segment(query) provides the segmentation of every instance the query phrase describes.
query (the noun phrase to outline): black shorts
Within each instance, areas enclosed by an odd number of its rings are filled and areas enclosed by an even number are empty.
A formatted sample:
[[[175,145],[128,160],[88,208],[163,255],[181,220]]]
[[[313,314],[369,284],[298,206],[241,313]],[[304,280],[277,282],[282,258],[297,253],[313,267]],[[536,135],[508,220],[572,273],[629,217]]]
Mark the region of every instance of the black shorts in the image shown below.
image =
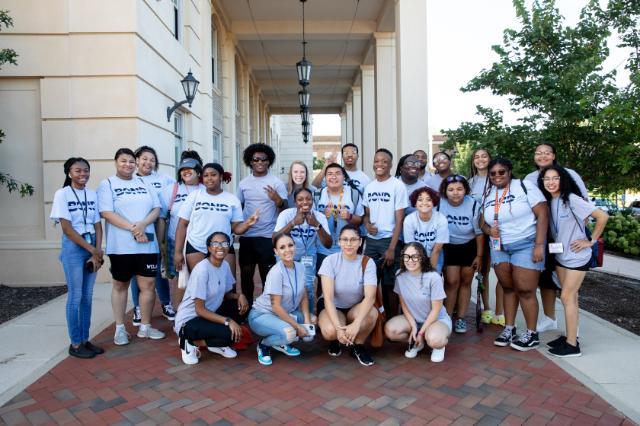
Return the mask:
[[[589,259],[584,265],[576,267],[570,267],[560,264],[562,263],[556,262],[557,266],[564,268],[564,269],[582,271],[589,271],[590,269],[591,259]]]
[[[110,271],[113,279],[122,282],[129,282],[133,276],[152,277],[156,277],[158,266],[158,253],[151,253],[149,254],[113,254],[109,255],[110,263]]]
[[[539,278],[538,287],[542,289],[559,290],[558,286],[553,280],[553,273],[555,270],[556,265],[555,256],[548,252],[548,243],[547,248],[545,255],[545,269],[540,273]]]
[[[474,238],[466,243],[460,244],[443,244],[444,260],[444,266],[453,266],[470,267],[477,254],[477,250],[476,239]]]
[[[208,253],[205,253],[201,252],[194,247],[188,242],[190,241],[186,241],[186,245],[185,252],[186,255],[195,253],[199,253],[204,255],[206,258],[207,254]],[[232,243],[229,247],[229,254],[235,254],[235,249]]]
[[[271,238],[261,237],[240,237],[239,240],[240,247],[239,252],[239,265],[264,265],[270,267],[276,263],[273,244]]]
[[[317,301],[317,312],[316,310],[317,315],[319,315],[321,311],[325,309],[324,298],[325,297],[319,297]],[[336,307],[336,310],[342,312],[345,316],[346,317],[351,308],[340,308]]]

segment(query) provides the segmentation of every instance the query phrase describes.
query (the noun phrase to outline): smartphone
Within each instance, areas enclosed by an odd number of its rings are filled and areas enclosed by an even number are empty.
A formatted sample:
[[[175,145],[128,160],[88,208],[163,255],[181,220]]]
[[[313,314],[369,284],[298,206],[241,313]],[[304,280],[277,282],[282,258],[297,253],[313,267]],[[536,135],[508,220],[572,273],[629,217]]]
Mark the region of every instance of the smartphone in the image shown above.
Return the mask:
[[[145,232],[145,234],[147,238],[148,242],[152,242],[154,241],[154,237],[155,237],[154,233]]]

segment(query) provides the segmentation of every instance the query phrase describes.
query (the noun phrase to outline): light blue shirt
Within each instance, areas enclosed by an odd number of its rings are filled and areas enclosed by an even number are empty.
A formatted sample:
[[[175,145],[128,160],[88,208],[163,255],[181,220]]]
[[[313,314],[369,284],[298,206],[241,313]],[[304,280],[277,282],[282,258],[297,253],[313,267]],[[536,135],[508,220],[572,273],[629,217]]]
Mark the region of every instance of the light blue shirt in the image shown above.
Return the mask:
[[[441,198],[439,206],[439,212],[447,218],[449,229],[450,244],[463,244],[468,242],[477,236],[482,234],[479,224],[479,210],[480,204],[471,197],[467,195],[459,206],[454,206],[449,203],[447,199]]]

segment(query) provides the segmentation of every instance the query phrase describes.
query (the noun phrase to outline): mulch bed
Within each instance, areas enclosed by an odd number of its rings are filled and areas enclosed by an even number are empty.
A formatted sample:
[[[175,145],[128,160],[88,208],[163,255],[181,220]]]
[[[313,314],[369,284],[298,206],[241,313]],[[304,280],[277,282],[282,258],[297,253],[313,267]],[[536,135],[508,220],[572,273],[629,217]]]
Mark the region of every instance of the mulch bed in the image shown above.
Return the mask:
[[[67,292],[67,286],[33,287],[12,287],[0,284],[0,324],[5,322],[49,301]]]
[[[601,272],[589,271],[586,276],[579,293],[579,304],[581,308],[629,331],[640,336],[640,281]]]

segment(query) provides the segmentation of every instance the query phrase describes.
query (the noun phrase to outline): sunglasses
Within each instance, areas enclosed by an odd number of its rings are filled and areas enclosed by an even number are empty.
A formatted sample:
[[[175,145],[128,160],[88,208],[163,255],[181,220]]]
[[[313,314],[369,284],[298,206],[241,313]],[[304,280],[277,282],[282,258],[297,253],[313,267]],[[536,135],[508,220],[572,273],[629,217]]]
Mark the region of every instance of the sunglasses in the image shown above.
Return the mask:
[[[212,241],[210,245],[211,247],[218,248],[229,248],[230,244],[228,242],[224,242]]]
[[[498,175],[501,176],[503,176],[507,174],[507,170],[503,169],[501,169],[499,170],[490,172],[490,176],[494,177]]]
[[[419,161],[406,161],[404,164],[404,166],[413,167],[420,166],[422,163]]]
[[[463,176],[459,175],[451,175],[446,178],[446,182],[462,182],[466,180]]]
[[[254,162],[269,162],[268,157],[253,157],[252,160]]]

